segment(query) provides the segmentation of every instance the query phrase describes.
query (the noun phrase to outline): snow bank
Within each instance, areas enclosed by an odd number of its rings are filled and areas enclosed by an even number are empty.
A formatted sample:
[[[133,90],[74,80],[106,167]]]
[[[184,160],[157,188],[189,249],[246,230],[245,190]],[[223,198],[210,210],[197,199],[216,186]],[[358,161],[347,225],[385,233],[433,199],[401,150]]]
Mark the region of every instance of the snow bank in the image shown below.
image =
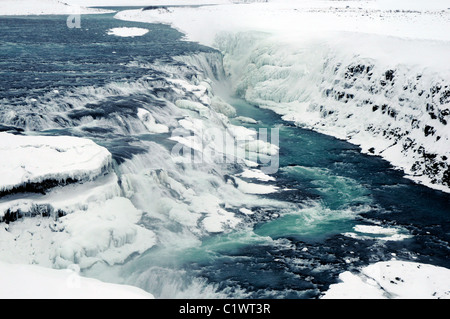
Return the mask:
[[[113,28],[108,30],[107,34],[109,35],[113,35],[121,37],[129,37],[142,36],[148,33],[149,31],[150,30],[144,28],[130,27],[120,27],[116,28]]]
[[[130,286],[106,283],[95,279],[81,277],[75,269],[56,270],[33,265],[23,265],[0,262],[0,298],[3,299],[106,299],[154,299],[152,295],[138,288]]]
[[[305,34],[313,36],[322,34],[329,31],[366,33],[422,39],[448,40],[450,36],[446,31],[450,27],[448,1],[442,0],[429,1],[425,3],[419,0],[405,1],[387,1],[383,0],[367,1],[322,1],[306,0],[300,1],[278,0],[272,0],[264,3],[236,4],[225,4],[213,6],[191,7],[173,7],[168,10],[151,10],[145,11],[135,10],[121,11],[115,16],[120,19],[147,22],[158,22],[170,24],[185,33],[190,40],[198,41],[207,45],[213,45],[215,37],[218,33],[225,31],[229,32],[254,31],[266,32],[280,36],[288,34]]]
[[[71,181],[92,180],[108,170],[112,160],[112,156],[106,148],[100,146],[88,139],[66,136],[24,136],[11,134],[2,132],[0,135],[0,176],[2,177],[0,181],[0,192],[12,191],[21,187],[26,187],[31,184],[38,184],[46,181],[67,182]]]
[[[393,260],[389,261],[375,263],[364,268],[358,273],[345,272],[339,275],[340,283],[331,285],[328,291],[324,294],[323,299],[428,299],[450,299],[450,269],[425,264]]]
[[[97,14],[115,12],[111,10],[105,10],[83,7],[75,3],[71,4],[63,1],[53,0],[0,0],[0,16],[3,15],[55,15],[88,14]]]
[[[121,197],[115,197],[107,200],[89,203],[85,209],[72,212],[55,220],[47,217],[24,218],[8,225],[4,224],[0,225],[0,260],[24,264],[37,264],[51,268],[59,268],[63,269],[75,264],[82,269],[86,269],[97,263],[111,265],[120,264],[135,254],[142,253],[156,244],[156,235],[151,231],[139,225],[143,212],[135,207],[128,199]]]
[[[93,7],[106,6],[122,6],[126,7],[133,6],[140,6],[145,7],[150,6],[178,6],[199,5],[203,5],[218,4],[229,3],[233,0],[154,0],[150,1],[146,0],[86,0],[66,0],[67,3],[88,7],[89,6]]]
[[[91,202],[101,202],[121,195],[121,191],[116,174],[111,172],[92,181],[81,182],[53,188],[44,194],[28,193],[23,193],[11,195],[0,199],[0,215],[8,222],[16,220],[24,217],[47,216],[55,217],[58,215],[66,215],[81,210],[85,210]]]
[[[97,262],[105,262],[110,265],[122,263],[130,256],[135,253],[141,253],[155,245],[156,241],[156,237],[153,232],[138,225],[137,224],[142,216],[142,212],[134,207],[130,200],[122,197],[118,197],[104,202],[91,204],[87,210],[70,214],[61,218],[59,228],[63,230],[69,236],[64,241],[60,241],[59,246],[56,250],[56,263],[59,267],[74,263],[78,264],[81,268],[86,268]]]

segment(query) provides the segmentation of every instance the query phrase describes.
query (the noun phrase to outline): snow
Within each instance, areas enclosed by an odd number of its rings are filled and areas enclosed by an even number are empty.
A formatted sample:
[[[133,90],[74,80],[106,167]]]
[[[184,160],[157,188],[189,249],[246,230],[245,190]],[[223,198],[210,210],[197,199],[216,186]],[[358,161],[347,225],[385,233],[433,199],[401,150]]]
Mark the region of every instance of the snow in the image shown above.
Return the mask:
[[[255,124],[259,123],[254,119],[249,117],[240,116],[235,117],[235,120],[237,120],[243,123]]]
[[[130,6],[140,6],[144,7],[149,6],[180,6],[195,5],[199,5],[220,4],[233,2],[230,0],[151,0],[150,2],[147,0],[66,0],[66,2],[71,4],[85,6],[85,7],[114,6],[114,7],[119,6],[129,7]]]
[[[275,181],[275,178],[266,174],[259,170],[255,169],[246,169],[242,172],[237,175],[245,178],[256,179],[262,181]]]
[[[397,110],[397,120],[364,111],[348,120],[361,106],[324,97],[327,88],[346,88],[350,84],[344,81],[346,67],[360,64],[375,66],[372,82],[358,76],[348,91],[358,103],[370,96],[367,91],[390,68],[394,68],[399,87],[372,97],[377,104],[405,98],[402,86],[422,74],[426,81],[417,84],[427,90],[442,78],[447,79],[449,12],[445,1],[422,2],[416,1],[276,1],[241,5],[218,0],[223,5],[199,7],[173,7],[166,10],[126,10],[115,15],[119,19],[147,22],[165,22],[186,33],[188,38],[220,49],[224,55],[224,67],[231,77],[235,92],[251,102],[278,112],[284,119],[361,145],[365,153],[371,148],[400,167],[407,168],[420,158],[411,151],[405,157],[399,148],[409,136],[418,146],[424,145],[431,151],[443,156],[448,153],[448,127],[435,121],[434,126],[441,139],[435,143],[423,136],[423,126],[416,130],[410,130],[406,123],[410,116],[415,116],[427,124],[427,111],[402,105]],[[278,187],[268,184],[274,178],[258,170],[247,170],[236,176],[264,182],[260,184],[237,179],[227,183],[217,176],[197,170],[186,164],[181,172],[176,166],[181,157],[175,157],[149,143],[149,154],[135,156],[116,169],[120,172],[120,188],[117,175],[107,170],[112,156],[103,148],[88,140],[68,137],[46,137],[18,136],[0,133],[0,172],[2,189],[7,190],[29,183],[39,183],[48,179],[65,180],[69,177],[82,180],[84,184],[73,184],[53,189],[44,195],[16,195],[9,201],[0,201],[0,211],[4,212],[9,209],[27,212],[47,204],[68,214],[56,220],[42,217],[28,218],[0,227],[0,260],[70,269],[75,264],[83,270],[99,264],[120,264],[137,253],[143,253],[161,241],[172,242],[171,234],[156,234],[140,225],[143,216],[166,223],[175,222],[196,234],[225,232],[242,222],[230,209],[238,209],[244,215],[254,214],[251,208],[268,202],[254,195],[267,194],[279,191]],[[216,170],[211,150],[226,152],[214,139],[211,128],[222,127],[248,150],[257,151],[270,155],[279,153],[277,146],[255,140],[257,131],[230,124],[227,117],[235,114],[234,108],[211,94],[211,84],[206,79],[193,77],[191,81],[181,79],[170,79],[180,97],[167,108],[181,109],[179,120],[174,123],[195,136],[174,136],[170,138],[203,153],[203,162]],[[361,274],[343,273],[340,278],[345,282],[332,287],[325,297],[331,298],[348,297],[353,292],[358,298],[407,296],[448,297],[448,270],[428,265],[392,261],[373,265],[361,270]],[[402,229],[359,225],[345,235],[364,239],[399,240],[410,236]],[[35,14],[63,12],[61,6],[26,6],[24,1],[0,1],[0,14]],[[138,108],[135,132],[166,133],[170,130],[151,109]],[[204,55],[179,57],[179,61],[195,66],[207,73],[214,69],[221,70],[221,59]],[[396,126],[404,132],[411,131],[404,139],[380,138],[384,129]],[[118,1],[103,2],[107,5],[149,5],[141,1]],[[101,1],[68,0],[71,5],[102,5]],[[131,29],[109,30],[112,35],[132,35]],[[154,1],[151,5],[178,4],[173,1]],[[33,270],[22,268],[25,277],[29,273],[37,279]],[[379,129],[377,132],[364,130],[370,124]],[[34,288],[42,286],[39,282],[30,291],[31,298],[37,293]],[[204,4],[206,0],[192,0],[189,4]],[[236,118],[243,122],[254,123],[250,118]],[[335,67],[342,64],[343,68],[334,75]],[[422,183],[430,183],[426,176],[421,176]],[[68,271],[47,269],[55,274]],[[66,195],[73,191],[75,195],[71,200]],[[182,97],[187,91],[192,100]],[[357,87],[367,89],[354,92]]]
[[[93,279],[80,276],[75,267],[62,270],[58,270],[46,268],[34,265],[13,264],[0,261],[0,299],[33,299],[37,298],[44,299],[154,299],[153,295],[142,290],[136,287],[108,283]]]
[[[340,274],[339,278],[341,282],[330,286],[329,290],[324,294],[323,299],[450,299],[450,270],[446,268],[414,262],[395,260],[388,261],[378,262],[362,268],[359,273],[353,273],[348,271]]]
[[[413,237],[403,229],[399,227],[383,227],[375,225],[357,225],[353,227],[355,232],[349,232],[342,234],[351,238],[364,239],[375,239],[383,241],[398,241],[406,239]]]
[[[37,194],[23,193],[7,196],[0,199],[0,216],[3,216],[7,211],[12,212],[19,212],[24,216],[40,215],[44,207],[47,212],[55,212],[60,211],[68,214],[79,210],[83,210],[87,208],[89,203],[105,201],[114,197],[120,196],[121,192],[116,174],[111,172],[104,176],[101,176],[92,181],[88,181],[81,183],[76,183],[63,186],[57,186],[46,192],[46,194]]]
[[[170,130],[169,129],[166,125],[158,123],[156,123],[156,121],[149,111],[145,110],[146,109],[139,108],[137,114],[139,118],[143,123],[145,125],[149,132],[154,133],[166,133]]]
[[[156,235],[150,230],[146,229],[138,224],[142,215],[142,211],[137,209],[128,199],[121,197],[114,197],[108,200],[89,203],[85,209],[72,212],[56,220],[48,217],[23,218],[8,225],[3,224],[0,228],[0,260],[24,264],[36,264],[52,268],[66,268],[73,264],[77,264],[80,269],[86,269],[97,263],[111,265],[123,263],[126,259],[137,253],[142,253],[156,244]]]
[[[152,10],[141,12],[137,10],[122,11],[117,14],[117,18],[121,19],[148,22],[157,22],[168,23],[184,32],[190,40],[198,41],[204,44],[212,45],[217,34],[223,31],[236,32],[254,30],[252,31],[268,32],[280,36],[288,34],[306,34],[314,36],[331,31],[367,33],[416,38],[422,38],[441,40],[448,40],[449,36],[446,31],[450,23],[449,19],[448,2],[444,0],[427,1],[426,6],[421,0],[405,1],[323,1],[305,0],[301,1],[273,0],[266,3],[234,4],[225,4],[214,6],[170,8],[168,11]]]
[[[69,238],[60,243],[56,251],[56,258],[57,264],[62,265],[75,263],[79,264],[81,268],[86,268],[99,261],[112,265],[119,263],[123,263],[128,257],[135,253],[141,253],[155,245],[156,241],[156,237],[153,232],[137,225],[142,215],[141,211],[136,209],[128,199],[122,197],[118,197],[99,203],[91,204],[87,210],[78,212],[65,216],[60,219],[61,223],[60,227],[64,232],[68,234]]]
[[[111,155],[107,149],[98,145],[92,141],[88,139],[66,136],[29,136],[15,135],[2,132],[0,136],[0,176],[2,176],[0,183],[0,191],[9,191],[30,183],[39,183],[49,180],[61,181],[78,180],[92,180],[108,170],[112,159]]]
[[[199,114],[203,114],[207,109],[207,107],[201,103],[189,100],[181,99],[182,100],[177,100],[175,103],[177,107],[184,109],[195,111],[199,113]]]
[[[267,194],[276,192],[280,189],[277,186],[265,184],[250,183],[235,177],[235,181],[238,186],[238,190],[239,189],[245,193],[250,194]]]
[[[144,28],[130,27],[120,27],[116,28],[113,28],[108,30],[107,34],[109,35],[113,35],[121,37],[129,37],[142,36],[148,33],[149,31],[150,30]]]
[[[73,3],[74,4],[64,2],[66,1],[50,0],[0,0],[0,15],[48,15],[46,14],[55,15],[89,14],[97,14],[115,12],[111,10],[104,10],[84,7]]]

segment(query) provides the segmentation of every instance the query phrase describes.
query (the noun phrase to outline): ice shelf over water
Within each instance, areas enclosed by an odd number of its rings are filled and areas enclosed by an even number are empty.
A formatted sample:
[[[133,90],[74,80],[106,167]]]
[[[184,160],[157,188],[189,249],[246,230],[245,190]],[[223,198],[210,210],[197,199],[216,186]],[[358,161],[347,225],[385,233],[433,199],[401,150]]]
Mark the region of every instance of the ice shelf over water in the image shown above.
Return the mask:
[[[93,180],[109,169],[111,162],[111,153],[105,148],[100,146],[88,139],[65,136],[24,136],[1,132],[0,137],[0,176],[0,192],[10,192],[24,188],[32,184],[40,184],[50,180],[59,183],[74,181],[84,181]]]

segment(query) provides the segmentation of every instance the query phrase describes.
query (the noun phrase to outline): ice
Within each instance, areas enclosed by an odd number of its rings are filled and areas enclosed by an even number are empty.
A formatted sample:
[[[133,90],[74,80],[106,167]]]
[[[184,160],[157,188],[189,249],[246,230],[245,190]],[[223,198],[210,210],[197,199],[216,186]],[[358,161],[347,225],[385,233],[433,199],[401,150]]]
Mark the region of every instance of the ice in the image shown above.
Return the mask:
[[[41,183],[46,181],[69,182],[70,180],[79,181],[84,181],[93,180],[108,170],[112,160],[111,155],[107,149],[98,145],[92,141],[88,139],[66,136],[29,136],[15,135],[2,132],[0,135],[0,175],[2,176],[0,184],[0,192],[11,191],[17,188],[26,186],[28,184]]]
[[[76,212],[61,218],[59,228],[63,230],[67,237],[64,241],[61,241],[56,249],[56,264],[61,267],[76,263],[82,268],[86,268],[97,262],[105,262],[110,265],[118,263],[122,263],[130,256],[135,253],[141,253],[150,248],[156,244],[156,237],[153,232],[138,225],[137,224],[142,216],[142,212],[134,207],[130,200],[122,197],[117,197],[106,201],[89,205],[88,210]]]
[[[82,269],[90,267],[96,263],[104,263],[110,265],[121,263],[134,254],[143,252],[152,247],[156,244],[156,237],[153,232],[138,225],[143,212],[135,208],[131,201],[122,197],[114,197],[104,201],[90,202],[84,210],[78,210],[57,219],[46,217],[24,218],[8,225],[3,224],[0,228],[0,260],[5,260],[16,263],[33,264],[55,268],[66,268],[75,263]]]
[[[149,31],[150,30],[144,28],[130,27],[121,27],[119,28],[113,28],[109,30],[108,30],[107,34],[109,35],[113,35],[121,37],[131,37],[142,36],[148,33]]]
[[[149,111],[145,110],[146,109],[139,108],[137,114],[139,118],[144,124],[149,131],[149,132],[154,133],[166,133],[170,130],[169,129],[166,125],[158,123],[156,123],[156,121]]]
[[[375,239],[383,241],[399,241],[413,237],[407,231],[399,227],[383,227],[376,225],[357,225],[353,227],[354,232],[347,232],[342,235],[358,239],[367,239],[371,240]]]
[[[87,0],[68,0],[65,2],[76,5],[89,6],[126,6],[149,6],[148,0]],[[153,0],[150,5],[157,6],[190,5],[205,5],[220,4],[229,3],[233,0]]]
[[[275,181],[275,178],[266,174],[259,170],[255,169],[246,169],[242,172],[237,175],[245,178],[256,179],[262,181]]]
[[[68,214],[78,210],[82,210],[87,208],[89,203],[104,201],[121,195],[121,190],[118,184],[118,179],[115,173],[110,173],[94,180],[85,182],[56,187],[50,190],[45,194],[37,194],[23,193],[5,197],[0,200],[0,216],[4,216],[5,213],[17,213],[23,216],[27,216],[40,215],[44,212],[51,216],[56,215],[58,211]]]
[[[181,99],[183,100],[178,100],[174,103],[180,108],[195,111],[199,113],[200,114],[204,114],[204,113],[207,109],[207,107],[201,103],[189,100]]]
[[[76,268],[72,269],[56,270],[34,265],[28,265],[8,263],[0,261],[0,287],[0,299],[35,299],[36,297],[44,299],[153,299],[154,296],[137,287],[107,283],[99,280],[83,277],[79,275]]]
[[[221,113],[227,116],[227,117],[231,117],[236,116],[236,112],[235,108],[228,103],[221,99],[220,97],[214,96],[211,100],[211,108],[217,112]]]
[[[358,273],[345,272],[339,275],[340,283],[331,285],[328,291],[324,294],[323,299],[450,299],[450,270],[446,268],[425,264],[407,261],[392,260],[388,261],[378,262],[362,268]]]
[[[255,124],[259,123],[254,119],[249,117],[239,116],[234,118],[236,119],[234,120],[237,120],[243,123]]]
[[[235,178],[235,182],[237,183],[239,189],[248,194],[267,194],[277,192],[279,188],[277,186],[264,184],[250,183],[238,178]]]

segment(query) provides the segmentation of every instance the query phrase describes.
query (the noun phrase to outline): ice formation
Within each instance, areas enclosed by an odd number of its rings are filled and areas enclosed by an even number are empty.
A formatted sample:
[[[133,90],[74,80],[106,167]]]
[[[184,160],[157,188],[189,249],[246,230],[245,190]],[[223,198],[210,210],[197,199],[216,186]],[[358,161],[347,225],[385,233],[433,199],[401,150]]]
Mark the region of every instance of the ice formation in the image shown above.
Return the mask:
[[[339,275],[341,283],[331,285],[329,290],[324,294],[323,299],[396,299],[450,299],[450,293],[448,289],[450,284],[449,279],[449,269],[420,263],[391,260],[393,261],[378,262],[363,268],[359,273],[345,272]]]
[[[94,279],[83,277],[78,274],[79,269],[74,265],[70,268],[62,270],[51,269],[33,265],[15,264],[0,262],[0,298],[5,300],[10,299],[36,299],[37,295],[39,299],[154,299],[153,295],[133,286],[120,285],[107,283]]]

